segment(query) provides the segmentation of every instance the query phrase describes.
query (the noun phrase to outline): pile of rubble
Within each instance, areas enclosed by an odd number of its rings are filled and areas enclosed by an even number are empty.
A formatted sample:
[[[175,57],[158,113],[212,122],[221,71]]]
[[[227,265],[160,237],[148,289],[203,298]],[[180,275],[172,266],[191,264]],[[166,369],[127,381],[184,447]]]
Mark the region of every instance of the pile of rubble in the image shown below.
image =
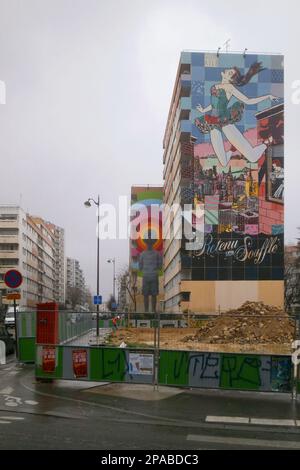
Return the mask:
[[[276,307],[266,305],[261,302],[245,302],[240,308],[228,311],[215,318],[214,320],[203,322],[203,326],[198,329],[195,335],[185,337],[183,342],[200,342],[216,344],[220,343],[243,344],[256,344],[260,343],[287,344],[293,342],[295,324],[284,311]]]

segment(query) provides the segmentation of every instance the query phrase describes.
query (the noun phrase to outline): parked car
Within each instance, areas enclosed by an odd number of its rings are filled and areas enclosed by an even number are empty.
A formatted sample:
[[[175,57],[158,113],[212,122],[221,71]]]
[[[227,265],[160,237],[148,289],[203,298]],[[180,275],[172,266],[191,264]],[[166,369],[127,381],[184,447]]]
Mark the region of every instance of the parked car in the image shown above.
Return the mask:
[[[15,327],[15,320],[14,311],[9,311],[9,309],[7,313],[6,313],[4,322],[6,327]]]
[[[6,355],[11,354],[13,354],[15,351],[15,341],[12,336],[8,331],[6,327],[0,325],[0,341],[4,341],[4,342],[6,346]]]

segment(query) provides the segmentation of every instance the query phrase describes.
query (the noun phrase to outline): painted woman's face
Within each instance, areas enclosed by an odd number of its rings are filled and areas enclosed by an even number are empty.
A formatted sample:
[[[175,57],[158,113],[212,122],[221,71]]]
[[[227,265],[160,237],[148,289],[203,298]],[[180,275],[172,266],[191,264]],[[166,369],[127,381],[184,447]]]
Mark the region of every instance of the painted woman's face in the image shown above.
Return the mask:
[[[275,173],[276,171],[276,173],[281,171],[281,166],[276,164],[277,163],[273,163],[272,166],[273,172]]]
[[[230,82],[231,82],[232,79],[235,73],[235,70],[233,69],[226,69],[222,72],[221,73],[223,81]]]

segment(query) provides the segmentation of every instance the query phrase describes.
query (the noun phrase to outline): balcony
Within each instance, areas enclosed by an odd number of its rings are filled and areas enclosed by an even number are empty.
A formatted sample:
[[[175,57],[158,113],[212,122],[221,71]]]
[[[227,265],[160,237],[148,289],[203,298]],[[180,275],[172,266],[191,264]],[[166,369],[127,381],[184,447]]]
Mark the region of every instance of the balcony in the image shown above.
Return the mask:
[[[180,78],[181,89],[180,90],[180,97],[189,97],[191,92],[191,75],[186,73],[183,73]]]
[[[0,233],[0,243],[7,243],[9,244],[18,243],[19,241],[18,235],[10,235],[8,234],[4,235]]]
[[[19,257],[18,252],[18,250],[0,250],[0,258],[3,259],[8,259],[17,258]],[[1,265],[1,261],[0,263]]]
[[[0,227],[3,228],[14,228],[18,229],[18,220],[1,220],[0,218]]]
[[[38,235],[37,244],[41,246],[42,248],[44,246],[44,242],[42,238]]]

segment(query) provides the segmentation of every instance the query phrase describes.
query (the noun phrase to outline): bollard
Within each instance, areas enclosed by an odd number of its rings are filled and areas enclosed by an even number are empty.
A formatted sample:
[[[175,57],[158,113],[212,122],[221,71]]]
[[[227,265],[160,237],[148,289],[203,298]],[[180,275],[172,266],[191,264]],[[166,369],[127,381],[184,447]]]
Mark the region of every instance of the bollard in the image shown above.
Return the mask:
[[[6,363],[6,346],[4,341],[0,340],[0,365],[5,365]]]

